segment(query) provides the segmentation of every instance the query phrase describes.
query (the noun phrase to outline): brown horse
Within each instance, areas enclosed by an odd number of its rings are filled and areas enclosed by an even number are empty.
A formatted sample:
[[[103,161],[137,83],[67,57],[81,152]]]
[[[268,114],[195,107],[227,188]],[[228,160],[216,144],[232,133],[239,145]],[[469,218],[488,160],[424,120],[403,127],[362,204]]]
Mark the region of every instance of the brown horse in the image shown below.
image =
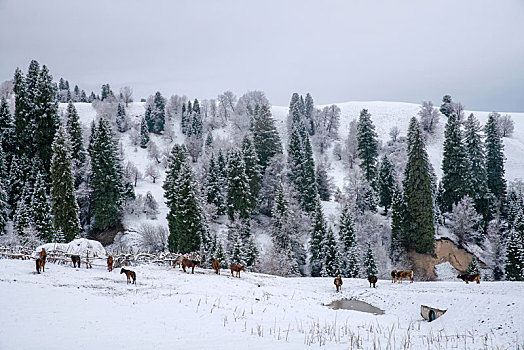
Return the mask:
[[[396,276],[397,270],[392,270],[391,273],[392,283],[396,282]]]
[[[338,293],[341,289],[342,284],[343,284],[342,280],[341,275],[339,275],[334,279],[334,283],[336,287],[336,290]]]
[[[108,270],[110,273],[113,269],[113,264],[114,260],[112,255],[109,255],[107,258],[107,264]]]
[[[216,274],[220,274],[220,262],[215,258],[213,258],[212,262],[212,266],[215,271]]]
[[[72,263],[73,263],[73,267],[76,268],[76,267],[80,268],[81,259],[79,255],[71,255]]]
[[[413,275],[414,277],[413,270],[406,270],[404,271],[397,271],[396,274],[396,280],[400,283],[401,283],[403,279],[407,279],[408,278],[410,279],[410,283],[413,283],[414,280]]]
[[[135,284],[136,284],[136,274],[135,272],[131,270],[127,270],[123,268],[122,267],[120,274],[121,274],[125,273],[127,277],[127,283],[130,283],[131,278],[132,279],[132,283]]]
[[[373,288],[376,288],[377,277],[373,275],[369,275],[368,278],[369,284],[370,282],[370,288],[373,284]]]
[[[186,272],[186,267],[190,267],[192,268],[192,272],[190,273],[194,274],[194,270],[195,266],[201,267],[201,262],[196,260],[192,260],[184,258],[182,261],[182,267],[184,272]]]
[[[39,275],[41,269],[44,273],[45,271],[45,265],[47,256],[45,248],[41,248],[43,249],[39,252],[39,257],[36,261],[36,270]]]
[[[237,273],[237,277],[240,278],[240,271],[244,271],[245,273],[245,267],[241,265],[231,264],[230,267],[232,276],[235,277],[233,273],[235,272]]]

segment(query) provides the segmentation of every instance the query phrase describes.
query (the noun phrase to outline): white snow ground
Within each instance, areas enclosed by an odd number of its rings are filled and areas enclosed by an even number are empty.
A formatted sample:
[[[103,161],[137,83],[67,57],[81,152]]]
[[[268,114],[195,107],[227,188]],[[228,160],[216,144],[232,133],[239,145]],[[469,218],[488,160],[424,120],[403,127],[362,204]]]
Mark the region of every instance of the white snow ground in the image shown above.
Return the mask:
[[[524,282],[484,282],[467,285],[460,281],[392,284],[390,280],[379,280],[375,290],[363,279],[345,279],[342,292],[337,294],[331,278],[284,278],[246,272],[238,280],[224,270],[220,276],[211,271],[197,268],[194,275],[185,274],[178,269],[148,265],[132,267],[137,273],[137,285],[128,285],[118,269],[110,273],[104,268],[76,269],[68,265],[46,264],[46,271],[37,276],[34,261],[0,260],[0,349],[27,349],[41,347],[56,349],[198,349],[292,349],[324,346],[329,349],[405,349],[516,349],[524,347]],[[374,315],[356,311],[334,310],[322,305],[341,298],[355,298],[385,310],[385,315]],[[421,319],[420,304],[449,310],[431,324]]]

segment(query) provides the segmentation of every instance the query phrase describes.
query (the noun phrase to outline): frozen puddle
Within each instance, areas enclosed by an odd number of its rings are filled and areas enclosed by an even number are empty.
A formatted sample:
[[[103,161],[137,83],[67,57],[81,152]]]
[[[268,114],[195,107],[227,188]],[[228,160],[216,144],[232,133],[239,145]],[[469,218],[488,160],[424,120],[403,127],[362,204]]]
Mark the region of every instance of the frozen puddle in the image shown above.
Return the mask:
[[[377,315],[381,315],[384,314],[384,311],[372,305],[362,301],[349,299],[343,299],[339,300],[336,300],[325,306],[327,306],[335,310],[343,309],[344,310],[350,310],[369,313]]]

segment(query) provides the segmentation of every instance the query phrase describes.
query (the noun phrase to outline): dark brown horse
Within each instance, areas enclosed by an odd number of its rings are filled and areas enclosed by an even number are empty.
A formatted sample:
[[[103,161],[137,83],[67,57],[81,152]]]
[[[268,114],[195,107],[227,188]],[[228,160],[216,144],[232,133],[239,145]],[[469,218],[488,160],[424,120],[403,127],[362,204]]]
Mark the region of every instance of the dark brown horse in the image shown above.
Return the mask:
[[[136,274],[135,272],[131,270],[127,270],[123,268],[122,267],[120,274],[121,274],[125,273],[127,278],[127,283],[130,283],[131,279],[133,284],[136,284]]]
[[[373,288],[376,288],[377,277],[373,275],[369,275],[368,278],[369,284],[370,282],[370,288],[373,284]]]
[[[216,274],[220,274],[220,263],[215,257],[212,261],[212,266],[215,271]]]
[[[245,273],[245,267],[241,265],[231,264],[230,267],[232,276],[235,277],[233,273],[235,272],[237,273],[237,277],[240,278],[240,271],[244,271]]]
[[[45,265],[47,256],[45,248],[44,249],[43,247],[41,252],[39,252],[39,257],[36,261],[36,270],[39,275],[41,269],[44,273],[45,271]]]
[[[190,267],[192,268],[192,272],[190,273],[194,274],[194,270],[195,266],[201,267],[201,262],[196,260],[192,260],[184,258],[182,261],[182,267],[184,272],[186,272],[186,267]]]
[[[339,275],[334,279],[334,283],[336,287],[336,290],[338,293],[341,289],[342,284],[343,284],[342,280],[341,275]]]
[[[107,258],[107,264],[108,270],[110,273],[113,269],[113,264],[114,260],[112,255],[109,255]]]
[[[80,268],[81,259],[79,255],[72,255],[71,257],[74,269],[75,268],[77,267]]]

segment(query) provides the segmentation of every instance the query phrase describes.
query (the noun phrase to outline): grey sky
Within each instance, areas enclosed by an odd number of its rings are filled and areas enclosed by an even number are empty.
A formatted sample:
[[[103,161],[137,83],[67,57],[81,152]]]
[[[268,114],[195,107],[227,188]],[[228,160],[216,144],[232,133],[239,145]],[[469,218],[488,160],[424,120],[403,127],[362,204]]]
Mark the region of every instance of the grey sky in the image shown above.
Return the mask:
[[[449,94],[471,110],[524,111],[524,0],[493,0],[331,1],[240,0],[236,1],[205,0],[172,1],[94,0],[86,1],[56,0],[48,1],[0,0],[0,81],[11,79],[17,65],[26,73],[31,58],[47,65],[57,81],[61,76],[89,92],[99,93],[101,84],[109,83],[115,92],[125,85],[133,87],[135,99],[148,96],[158,90],[167,96],[177,93],[200,99],[211,98],[228,89],[239,96],[249,90],[263,90],[273,105],[288,105],[292,92],[311,93],[317,104],[362,100],[402,101],[419,103],[428,99],[438,105],[443,94]]]

